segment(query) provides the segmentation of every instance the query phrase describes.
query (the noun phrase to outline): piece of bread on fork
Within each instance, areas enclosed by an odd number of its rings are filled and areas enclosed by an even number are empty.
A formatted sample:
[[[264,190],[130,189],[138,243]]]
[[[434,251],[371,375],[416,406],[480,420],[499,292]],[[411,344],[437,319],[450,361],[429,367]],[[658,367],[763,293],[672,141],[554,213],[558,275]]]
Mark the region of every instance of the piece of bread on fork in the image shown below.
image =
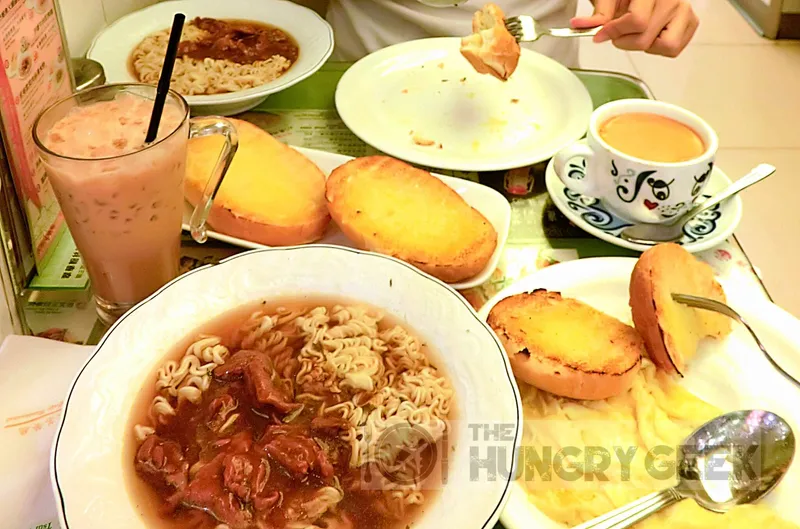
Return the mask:
[[[489,74],[505,82],[514,72],[520,58],[521,49],[518,43],[505,26],[503,11],[496,4],[488,3],[479,11],[474,14],[472,24],[473,34],[462,38],[460,50],[462,55],[468,60],[476,71],[482,74]]]

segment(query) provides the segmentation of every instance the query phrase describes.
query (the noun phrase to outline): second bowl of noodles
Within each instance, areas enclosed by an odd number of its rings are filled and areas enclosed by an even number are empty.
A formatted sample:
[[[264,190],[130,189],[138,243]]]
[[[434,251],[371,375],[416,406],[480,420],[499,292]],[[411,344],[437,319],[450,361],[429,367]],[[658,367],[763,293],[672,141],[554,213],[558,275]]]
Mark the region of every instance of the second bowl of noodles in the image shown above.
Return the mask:
[[[311,9],[284,0],[262,0],[254,3],[247,0],[174,0],[155,4],[130,14],[113,23],[98,34],[87,53],[87,57],[102,64],[108,83],[140,82],[156,84],[161,73],[173,15],[183,13],[186,19],[171,80],[171,87],[185,97],[195,114],[233,115],[250,109],[264,101],[266,97],[296,84],[319,70],[332,53],[334,45],[333,33],[329,24]]]

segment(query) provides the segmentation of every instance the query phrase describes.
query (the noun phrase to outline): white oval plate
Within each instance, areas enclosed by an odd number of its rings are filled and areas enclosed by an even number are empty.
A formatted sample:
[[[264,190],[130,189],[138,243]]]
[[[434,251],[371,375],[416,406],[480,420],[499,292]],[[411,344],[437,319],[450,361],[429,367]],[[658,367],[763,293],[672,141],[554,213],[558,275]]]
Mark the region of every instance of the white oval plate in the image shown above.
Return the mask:
[[[497,520],[510,486],[510,477],[489,479],[484,471],[476,480],[470,476],[471,449],[496,449],[498,465],[511,469],[521,433],[521,408],[517,387],[500,342],[464,299],[451,288],[411,266],[390,257],[338,247],[320,245],[256,250],[229,258],[218,265],[200,268],[181,276],[124,315],[107,333],[74,381],[64,403],[62,422],[56,436],[51,459],[52,480],[62,529],[147,529],[125,484],[133,463],[123,459],[123,442],[129,435],[129,413],[138,393],[171,348],[205,321],[245,304],[280,296],[342,296],[386,310],[431,344],[439,364],[449,376],[455,390],[455,420],[451,422],[454,444],[448,454],[448,480],[413,527],[420,529],[455,527],[466,529],[491,529]],[[474,438],[469,424],[507,424],[503,437],[486,442]]]
[[[620,236],[621,231],[632,223],[621,218],[603,204],[602,200],[582,195],[567,189],[556,174],[551,161],[547,166],[545,180],[547,189],[556,207],[574,224],[588,233],[602,240],[621,247],[637,251],[644,251],[652,246],[627,241]],[[697,216],[684,226],[682,239],[676,242],[692,253],[704,251],[719,245],[732,235],[742,218],[742,203],[740,195],[736,195],[723,203]],[[731,180],[720,168],[714,167],[704,195],[707,198],[731,184]],[[577,165],[572,169],[581,170]]]
[[[800,401],[800,390],[780,375],[762,355],[752,338],[742,326],[734,323],[732,334],[722,342],[707,341],[702,344],[682,383],[692,393],[724,411],[760,408],[776,413],[789,422],[796,434],[800,431],[800,411],[795,404]],[[540,288],[561,292],[565,296],[576,298],[627,323],[631,322],[628,288],[631,273],[636,262],[635,258],[591,258],[557,264],[537,272],[508,287],[489,300],[478,313],[484,320],[499,301],[510,296]],[[779,364],[796,378],[800,378],[800,321],[768,301],[737,290],[735,285],[722,282],[730,305],[745,318]],[[506,508],[500,518],[506,529],[557,529],[563,527],[549,519],[530,503],[522,486],[515,482]],[[764,501],[788,520],[800,523],[800,505],[796,500],[796,493],[800,488],[800,464],[795,462],[782,482]]]
[[[223,94],[196,96],[184,96],[193,110],[205,114],[230,115],[248,110],[260,103],[269,95],[290,87],[308,77],[318,70],[330,56],[334,47],[333,31],[329,24],[312,10],[284,0],[259,0],[255,2],[247,0],[174,0],[155,4],[119,19],[96,36],[87,54],[88,58],[100,62],[103,66],[108,83],[121,83],[138,82],[127,67],[131,53],[140,42],[150,34],[170,27],[175,13],[185,13],[187,22],[198,16],[222,19],[240,19],[270,24],[283,30],[294,38],[300,49],[298,60],[280,77],[269,83],[245,90]]]
[[[500,193],[486,186],[459,178],[433,174],[452,188],[471,206],[483,214],[492,225],[497,233],[497,245],[491,258],[484,269],[475,276],[460,282],[450,284],[453,288],[461,290],[475,287],[487,281],[497,266],[508,237],[511,214],[510,204]],[[293,147],[315,163],[327,176],[337,167],[353,159],[347,156],[299,147]],[[331,221],[327,233],[318,243],[355,248],[354,244],[341,231],[335,222]],[[208,237],[237,246],[255,249],[268,247],[260,244],[209,230]],[[183,230],[189,231],[189,221],[193,207],[187,203],[184,210]]]
[[[417,164],[443,169],[471,171],[503,170],[531,165],[548,159],[561,149],[585,134],[593,107],[588,91],[575,75],[559,63],[543,55],[523,48],[517,70],[508,81],[502,82],[491,76],[478,74],[459,52],[460,38],[433,38],[407,42],[384,48],[365,57],[348,69],[338,84],[335,100],[339,116],[354,134],[380,151]],[[431,146],[420,146],[413,141],[414,135],[436,142]]]

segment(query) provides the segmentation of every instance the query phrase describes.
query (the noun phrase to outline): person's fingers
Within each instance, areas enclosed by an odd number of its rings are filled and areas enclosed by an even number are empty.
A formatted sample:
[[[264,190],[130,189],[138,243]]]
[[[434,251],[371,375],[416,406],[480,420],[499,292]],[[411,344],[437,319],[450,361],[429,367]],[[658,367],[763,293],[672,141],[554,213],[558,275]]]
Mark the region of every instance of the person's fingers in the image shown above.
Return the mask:
[[[594,12],[591,16],[583,17],[575,17],[571,19],[571,26],[576,29],[592,28],[606,23],[612,19],[615,13],[617,6],[617,0],[595,0],[594,7]]]
[[[596,13],[592,15],[583,17],[575,17],[570,20],[570,26],[575,29],[583,29],[596,27],[605,24],[611,17],[605,14],[600,14]]]
[[[673,19],[667,23],[666,29],[659,34],[649,49],[644,50],[648,53],[660,55],[668,57],[676,57],[683,51],[694,35],[699,25],[699,19],[692,9],[689,3],[681,5]]]
[[[603,28],[595,37],[595,42],[604,42],[608,40],[616,40],[625,35],[636,34],[643,33],[647,29],[655,7],[655,0],[631,0],[630,4],[626,13],[621,16],[606,23]]]
[[[677,1],[665,0],[657,3],[648,24],[648,27],[642,32],[637,34],[633,33],[624,35],[613,41],[614,46],[620,49],[627,50],[647,50],[651,48],[658,37],[667,26],[677,15],[680,5]]]

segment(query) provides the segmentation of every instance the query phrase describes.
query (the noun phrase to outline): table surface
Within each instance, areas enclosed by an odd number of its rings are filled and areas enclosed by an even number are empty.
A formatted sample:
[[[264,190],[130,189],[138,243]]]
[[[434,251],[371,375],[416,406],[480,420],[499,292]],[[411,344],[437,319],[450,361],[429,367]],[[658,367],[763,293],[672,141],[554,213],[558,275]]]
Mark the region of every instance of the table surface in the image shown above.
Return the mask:
[[[515,173],[528,179],[530,194],[515,197],[504,189],[506,171],[481,173],[436,170],[436,172],[473,180],[498,190],[510,201],[512,213],[510,234],[498,268],[484,285],[461,292],[476,309],[502,288],[539,269],[563,261],[581,258],[605,256],[634,256],[638,254],[592,237],[570,223],[553,204],[544,186],[545,162]],[[354,156],[363,156],[378,152],[354,136],[340,120],[335,110],[334,99],[336,84],[350,64],[330,62],[310,78],[268,99],[259,107],[239,117],[256,124],[288,144]],[[47,291],[41,290],[32,292],[24,309],[27,324],[33,334],[46,335],[83,343],[96,343],[106,329],[96,320],[90,292]],[[709,263],[724,280],[736,282],[738,287],[752,289],[753,295],[769,297],[755,270],[735,238],[731,238],[715,248],[696,255]],[[643,81],[626,75],[609,72],[574,70],[588,89],[595,107],[610,101],[626,98],[653,98]],[[182,261],[182,271],[211,263],[244,250],[211,240],[204,245],[195,244],[185,233]]]

